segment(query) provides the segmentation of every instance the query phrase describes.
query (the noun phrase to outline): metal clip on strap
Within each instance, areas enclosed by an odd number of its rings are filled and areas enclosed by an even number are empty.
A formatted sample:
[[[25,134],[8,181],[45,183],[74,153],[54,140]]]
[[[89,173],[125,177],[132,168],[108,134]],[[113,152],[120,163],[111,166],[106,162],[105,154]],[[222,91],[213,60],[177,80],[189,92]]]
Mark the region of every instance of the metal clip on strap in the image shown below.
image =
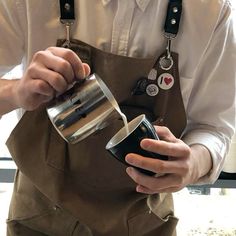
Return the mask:
[[[167,54],[162,57],[161,57],[159,62],[160,66],[163,70],[170,70],[174,64],[173,59],[171,55],[171,42],[177,35],[179,30],[179,26],[182,12],[182,0],[169,0],[166,19],[164,28],[165,32],[164,34],[167,39],[166,53]]]
[[[65,25],[66,29],[66,40],[64,44],[63,43],[63,47],[70,47],[70,32],[71,26],[74,22],[75,18],[74,9],[74,0],[60,0],[60,11],[61,15],[60,19],[61,23]]]

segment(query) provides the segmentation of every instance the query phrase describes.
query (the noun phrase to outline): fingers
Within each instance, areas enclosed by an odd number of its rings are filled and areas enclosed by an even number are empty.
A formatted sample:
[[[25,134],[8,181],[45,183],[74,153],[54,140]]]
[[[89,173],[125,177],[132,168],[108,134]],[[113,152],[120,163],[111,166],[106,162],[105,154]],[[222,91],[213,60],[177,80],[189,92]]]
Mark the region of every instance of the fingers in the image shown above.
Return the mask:
[[[83,67],[85,72],[85,77],[87,77],[91,72],[90,66],[86,63],[83,63]]]
[[[44,95],[49,95],[51,96],[54,91],[60,93],[64,92],[67,89],[68,85],[67,81],[64,78],[60,73],[50,70],[41,65],[39,65],[35,68],[31,69],[31,66],[28,70],[28,76],[29,76],[34,80],[30,82],[36,86],[33,89],[34,91]]]
[[[75,52],[69,49],[55,47],[51,47],[46,50],[37,52],[34,56],[31,64],[28,70],[30,76],[34,79],[41,79],[45,81],[51,85],[57,92],[61,92],[65,90],[69,84],[72,84],[75,80],[84,78],[85,76],[89,75],[90,71],[90,67],[86,63],[82,63],[82,62]]]
[[[37,62],[37,66],[44,68],[49,71],[55,72],[59,74],[60,74],[67,84],[71,84],[74,80],[75,77],[74,72],[70,63],[66,60],[58,56],[56,56],[49,51],[47,50],[45,51],[36,53],[34,57],[34,60]],[[41,78],[45,80],[49,78],[44,78],[42,74]]]
[[[168,156],[168,160],[161,160],[159,159],[141,156],[137,154],[131,153],[127,155],[125,159],[127,163],[131,165],[132,167],[127,168],[127,172],[130,177],[134,180],[137,185],[136,191],[151,194],[161,192],[172,192],[177,191],[183,188],[187,182],[191,171],[191,150],[189,146],[185,144],[182,140],[176,138],[167,128],[163,127],[156,127],[158,134],[163,140],[143,139],[140,144],[142,148],[148,151],[162,155]],[[158,174],[160,176],[157,178],[152,176],[148,176],[143,174],[138,171],[134,167],[136,167],[147,170],[151,171]]]
[[[38,82],[34,83],[39,86],[34,89],[38,91],[43,95],[46,93],[48,96],[48,89],[44,91],[41,89],[47,87],[46,84],[51,85],[47,88],[55,89],[54,93],[61,93],[67,90],[68,86],[78,79],[84,78],[86,76],[90,74],[90,68],[88,64],[82,62],[75,52],[69,49],[55,47],[51,47],[44,51],[40,51],[35,54],[29,67],[27,70],[27,77],[30,79],[41,80],[45,82],[44,86]],[[52,91],[49,92],[52,93]]]
[[[165,161],[157,159],[145,157],[135,154],[128,154],[125,159],[127,163],[135,167],[137,167],[154,172],[154,173],[163,174],[172,174],[170,173],[179,174],[183,174],[187,172],[188,170],[188,163],[186,162],[186,158],[184,157],[181,158],[182,160],[175,161],[171,159]]]
[[[84,78],[90,74],[90,68],[88,64],[82,62],[78,56],[72,50],[63,48],[55,47],[51,47],[46,50],[35,53],[29,66],[24,74],[23,78],[17,83],[15,92],[17,100],[17,105],[27,110],[32,110],[37,108],[41,104],[47,102],[55,96],[56,94],[60,94],[66,91],[75,80]]]
[[[154,126],[155,129],[160,139],[163,140],[170,142],[176,142],[177,139],[176,138],[167,127],[163,126]]]
[[[52,98],[54,95],[54,91],[51,86],[47,83],[41,80],[36,79],[34,80],[29,81],[27,86],[30,92],[34,94],[39,94],[46,97]]]
[[[47,51],[53,53],[51,54],[62,59],[61,64],[57,64],[56,68],[55,68],[58,72],[63,70],[59,67],[64,65],[66,67],[62,69],[64,69],[67,70],[67,62],[70,65],[73,72],[73,76],[77,79],[82,79],[87,76],[89,75],[90,71],[88,64],[82,62],[75,52],[69,49],[56,47],[51,47],[47,49]]]
[[[137,183],[136,191],[148,194],[151,194],[163,192],[174,192],[180,190],[182,187],[182,179],[176,175],[165,175],[158,177],[148,176],[141,173],[139,171],[132,167],[128,167],[126,170],[127,173],[135,183]]]
[[[141,185],[137,185],[136,190],[138,192],[146,194],[164,193],[171,193],[176,192],[182,189],[181,187],[168,187],[170,188],[165,187],[161,189],[153,190],[150,189],[146,187]]]
[[[142,148],[148,151],[160,154],[161,155],[169,156],[173,156],[178,157],[185,156],[189,155],[190,151],[190,149],[185,143],[180,140],[176,140],[175,143],[163,141],[162,140],[144,139],[143,139],[140,144]]]
[[[167,127],[159,126],[155,126],[157,133],[160,138],[160,140],[150,139],[144,139],[140,142],[140,146],[144,149],[151,152],[157,153],[161,155],[178,157],[185,156],[189,155],[190,151],[190,148],[181,140],[176,138]]]
[[[26,110],[33,110],[39,107],[40,105],[49,101],[54,97],[55,90],[46,82],[42,80],[38,79],[33,79],[25,81],[24,82],[22,78],[21,80],[17,80],[17,82],[14,91],[14,96],[15,104],[17,104],[17,107],[21,107]]]

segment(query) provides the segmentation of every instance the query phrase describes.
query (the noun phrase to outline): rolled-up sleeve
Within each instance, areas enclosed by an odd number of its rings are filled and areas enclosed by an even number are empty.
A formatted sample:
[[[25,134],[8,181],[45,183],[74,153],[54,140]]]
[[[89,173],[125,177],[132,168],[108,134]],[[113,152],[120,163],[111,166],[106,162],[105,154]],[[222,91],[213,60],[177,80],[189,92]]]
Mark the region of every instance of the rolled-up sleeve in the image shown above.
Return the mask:
[[[236,78],[236,39],[233,19],[230,7],[226,6],[219,19],[217,26],[214,31],[204,54],[202,57],[194,76],[194,85],[186,108],[188,116],[188,126],[182,139],[189,145],[200,144],[208,148],[211,154],[213,162],[212,170],[205,176],[201,178],[197,184],[214,183],[218,177],[222,169],[224,160],[229,148],[231,139],[235,131],[235,114]]]

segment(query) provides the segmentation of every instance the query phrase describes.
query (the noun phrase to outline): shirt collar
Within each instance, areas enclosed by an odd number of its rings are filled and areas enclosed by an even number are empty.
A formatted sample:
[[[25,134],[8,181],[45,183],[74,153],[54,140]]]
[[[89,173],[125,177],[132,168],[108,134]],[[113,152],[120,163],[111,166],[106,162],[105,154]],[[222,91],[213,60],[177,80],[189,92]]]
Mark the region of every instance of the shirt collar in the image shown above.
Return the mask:
[[[144,12],[147,6],[150,1],[151,0],[135,0],[139,8]],[[104,6],[110,3],[111,0],[102,0],[102,2]]]

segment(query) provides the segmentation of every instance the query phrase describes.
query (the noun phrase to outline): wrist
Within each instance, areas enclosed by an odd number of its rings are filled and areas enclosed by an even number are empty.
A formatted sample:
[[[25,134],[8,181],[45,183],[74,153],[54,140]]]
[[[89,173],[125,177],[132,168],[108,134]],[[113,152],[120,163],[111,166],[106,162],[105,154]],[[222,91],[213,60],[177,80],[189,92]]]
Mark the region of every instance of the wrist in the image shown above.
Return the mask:
[[[200,179],[208,174],[209,174],[212,169],[213,165],[213,163],[211,155],[209,151],[205,146],[199,144],[195,144],[191,146],[190,145],[191,151],[191,157],[193,160],[193,170],[192,172],[193,176],[192,178],[194,183],[198,182]]]
[[[19,80],[20,79],[14,79],[10,80],[6,79],[0,79],[0,116],[1,116],[9,112],[18,108],[19,108],[19,106],[17,100],[16,86]]]

